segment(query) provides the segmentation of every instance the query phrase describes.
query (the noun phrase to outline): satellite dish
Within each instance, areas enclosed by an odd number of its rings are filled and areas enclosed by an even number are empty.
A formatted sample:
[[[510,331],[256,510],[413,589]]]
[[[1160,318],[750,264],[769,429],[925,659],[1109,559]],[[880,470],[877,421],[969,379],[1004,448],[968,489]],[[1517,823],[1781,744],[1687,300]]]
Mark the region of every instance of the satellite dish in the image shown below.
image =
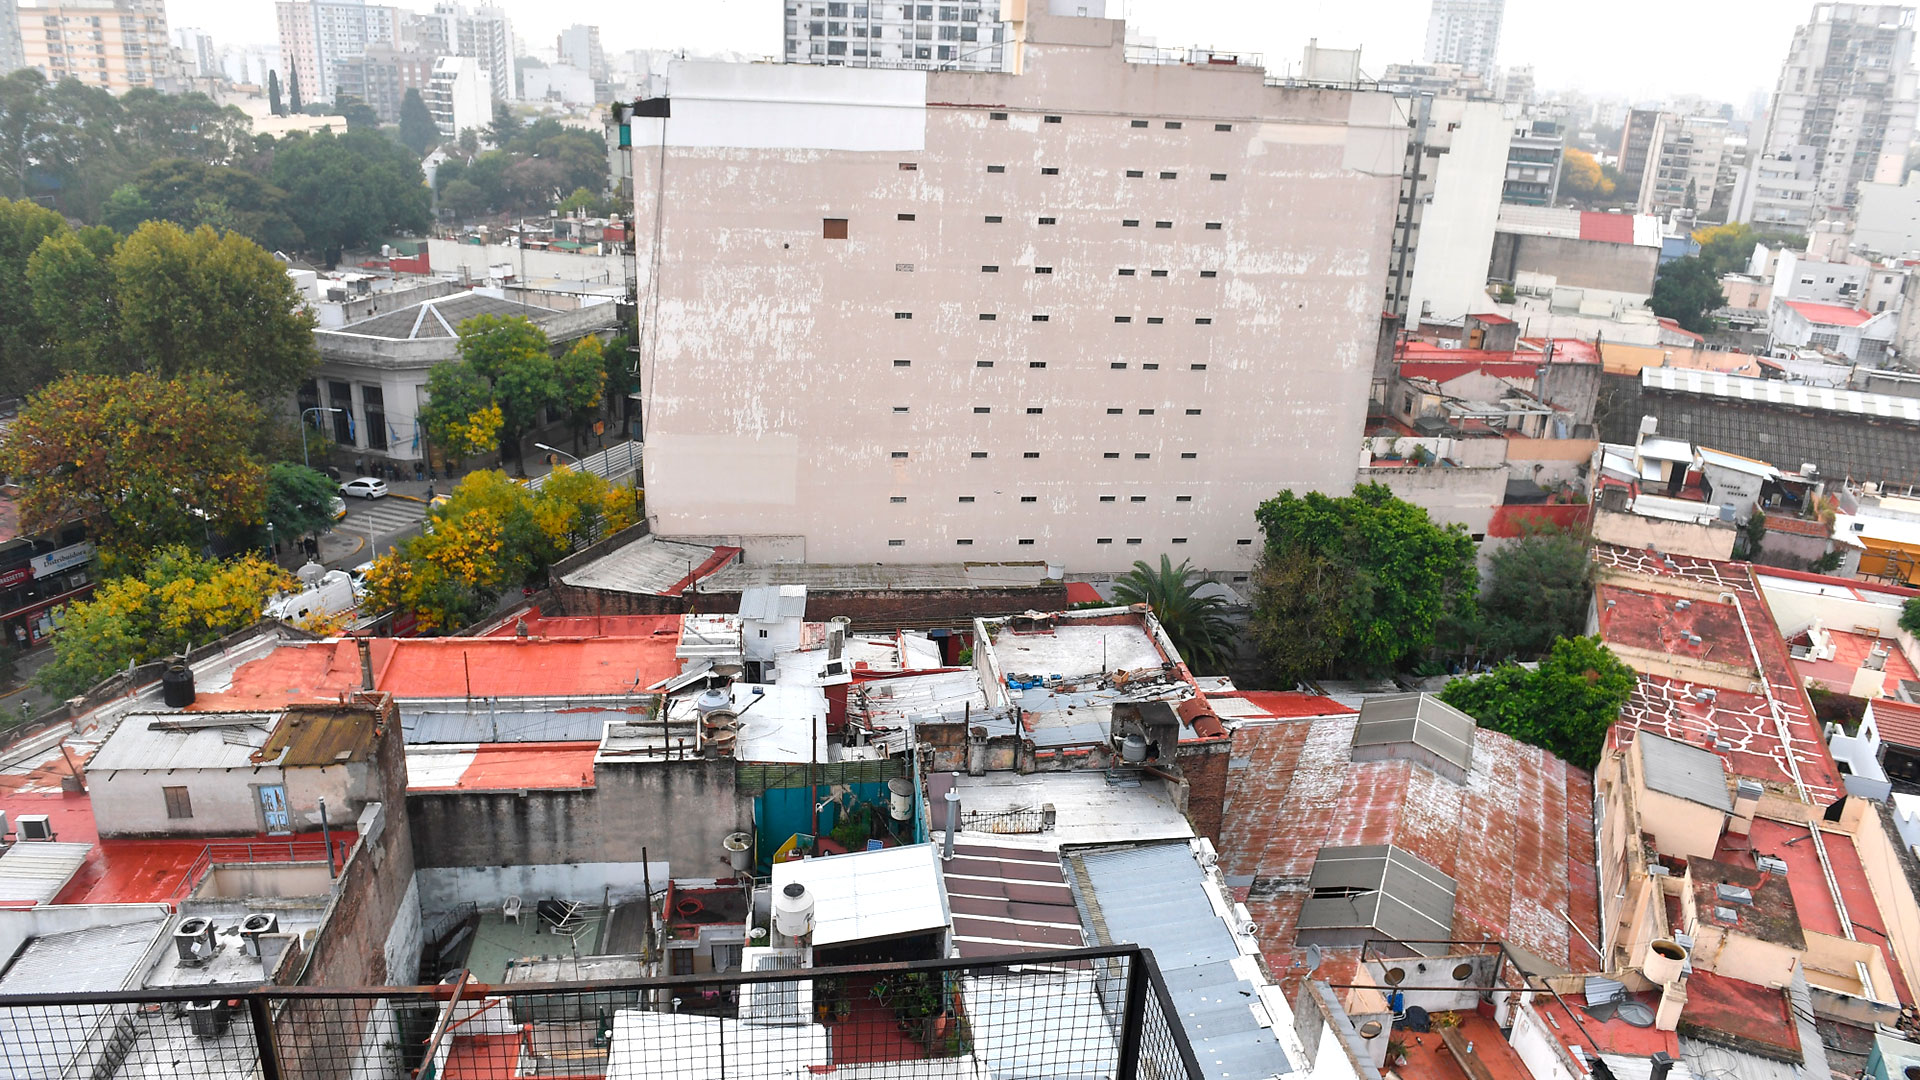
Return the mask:
[[[1307,973],[1311,974],[1319,967],[1323,959],[1321,947],[1317,945],[1309,945],[1305,952],[1304,963]]]

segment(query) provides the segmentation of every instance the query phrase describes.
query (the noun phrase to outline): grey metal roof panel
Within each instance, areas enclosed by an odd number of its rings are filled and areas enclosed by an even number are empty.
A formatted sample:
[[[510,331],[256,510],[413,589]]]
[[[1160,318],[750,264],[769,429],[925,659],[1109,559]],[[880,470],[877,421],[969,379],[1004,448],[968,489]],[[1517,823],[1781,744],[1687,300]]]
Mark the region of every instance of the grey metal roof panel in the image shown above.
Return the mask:
[[[1727,786],[1728,774],[1723,760],[1711,751],[1642,730],[1636,735],[1646,783],[1650,789],[1725,812],[1733,810]]]
[[[804,585],[762,585],[743,589],[740,595],[739,615],[743,620],[758,621],[775,621],[786,618],[805,616],[806,593]]]
[[[88,843],[45,842],[16,842],[0,856],[0,902],[43,904],[51,902],[84,864],[94,845]]]
[[[29,941],[0,977],[0,995],[63,992],[103,992],[123,989],[143,960],[150,945],[169,921],[162,917],[112,926],[102,926],[40,936]]]
[[[345,334],[401,340],[457,337],[460,322],[482,315],[522,316],[537,324],[548,322],[565,312],[467,292],[433,299],[358,321],[341,328]]]
[[[1353,738],[1353,746],[1386,745],[1409,743],[1436,755],[1464,770],[1471,768],[1472,752],[1477,725],[1472,718],[1430,694],[1415,693],[1370,697],[1362,703]]]
[[[1208,1080],[1250,1080],[1287,1074],[1295,1068],[1272,1031],[1261,1025],[1253,1010],[1255,987],[1236,975],[1231,964],[1242,954],[1225,922],[1216,915],[1204,886],[1205,876],[1187,844],[1166,844],[1074,856],[1091,890],[1091,907],[1097,907],[1104,942],[1133,942],[1152,950],[1180,1018]]]

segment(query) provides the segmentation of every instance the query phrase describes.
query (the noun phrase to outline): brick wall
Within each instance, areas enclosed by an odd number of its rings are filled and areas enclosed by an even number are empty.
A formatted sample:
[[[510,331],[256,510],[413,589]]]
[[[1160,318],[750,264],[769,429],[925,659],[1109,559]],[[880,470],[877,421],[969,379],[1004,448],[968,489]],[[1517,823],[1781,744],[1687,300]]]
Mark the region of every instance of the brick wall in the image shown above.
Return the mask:
[[[1205,836],[1218,847],[1220,840],[1231,747],[1230,738],[1181,743],[1175,759],[1188,784],[1188,815],[1196,833]]]

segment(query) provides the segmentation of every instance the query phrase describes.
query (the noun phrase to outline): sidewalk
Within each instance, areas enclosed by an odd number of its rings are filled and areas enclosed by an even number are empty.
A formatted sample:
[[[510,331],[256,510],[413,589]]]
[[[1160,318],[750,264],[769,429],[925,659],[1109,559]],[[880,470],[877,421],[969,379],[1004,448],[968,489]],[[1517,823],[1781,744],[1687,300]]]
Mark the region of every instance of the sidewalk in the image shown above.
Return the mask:
[[[53,658],[53,649],[50,644],[31,649],[17,659],[15,670],[16,686],[0,692],[0,714],[9,719],[17,718],[21,714],[23,705],[27,706],[30,715],[40,715],[59,703],[50,695],[31,685],[31,680],[40,667]]]

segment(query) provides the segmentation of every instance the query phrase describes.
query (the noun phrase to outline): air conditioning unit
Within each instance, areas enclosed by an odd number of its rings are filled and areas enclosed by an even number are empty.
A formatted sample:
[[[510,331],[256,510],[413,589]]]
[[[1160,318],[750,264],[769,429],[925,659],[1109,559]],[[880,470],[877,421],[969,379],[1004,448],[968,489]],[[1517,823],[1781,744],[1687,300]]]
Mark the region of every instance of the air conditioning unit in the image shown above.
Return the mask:
[[[182,919],[175,928],[173,938],[180,967],[201,967],[211,962],[219,951],[213,921],[204,917],[195,916]]]
[[[277,915],[270,913],[254,913],[248,915],[241,923],[239,928],[248,954],[257,957],[261,955],[259,943],[262,935],[278,933],[279,927]]]
[[[48,815],[20,815],[16,820],[16,834],[18,839],[24,841],[52,841],[55,837]]]

